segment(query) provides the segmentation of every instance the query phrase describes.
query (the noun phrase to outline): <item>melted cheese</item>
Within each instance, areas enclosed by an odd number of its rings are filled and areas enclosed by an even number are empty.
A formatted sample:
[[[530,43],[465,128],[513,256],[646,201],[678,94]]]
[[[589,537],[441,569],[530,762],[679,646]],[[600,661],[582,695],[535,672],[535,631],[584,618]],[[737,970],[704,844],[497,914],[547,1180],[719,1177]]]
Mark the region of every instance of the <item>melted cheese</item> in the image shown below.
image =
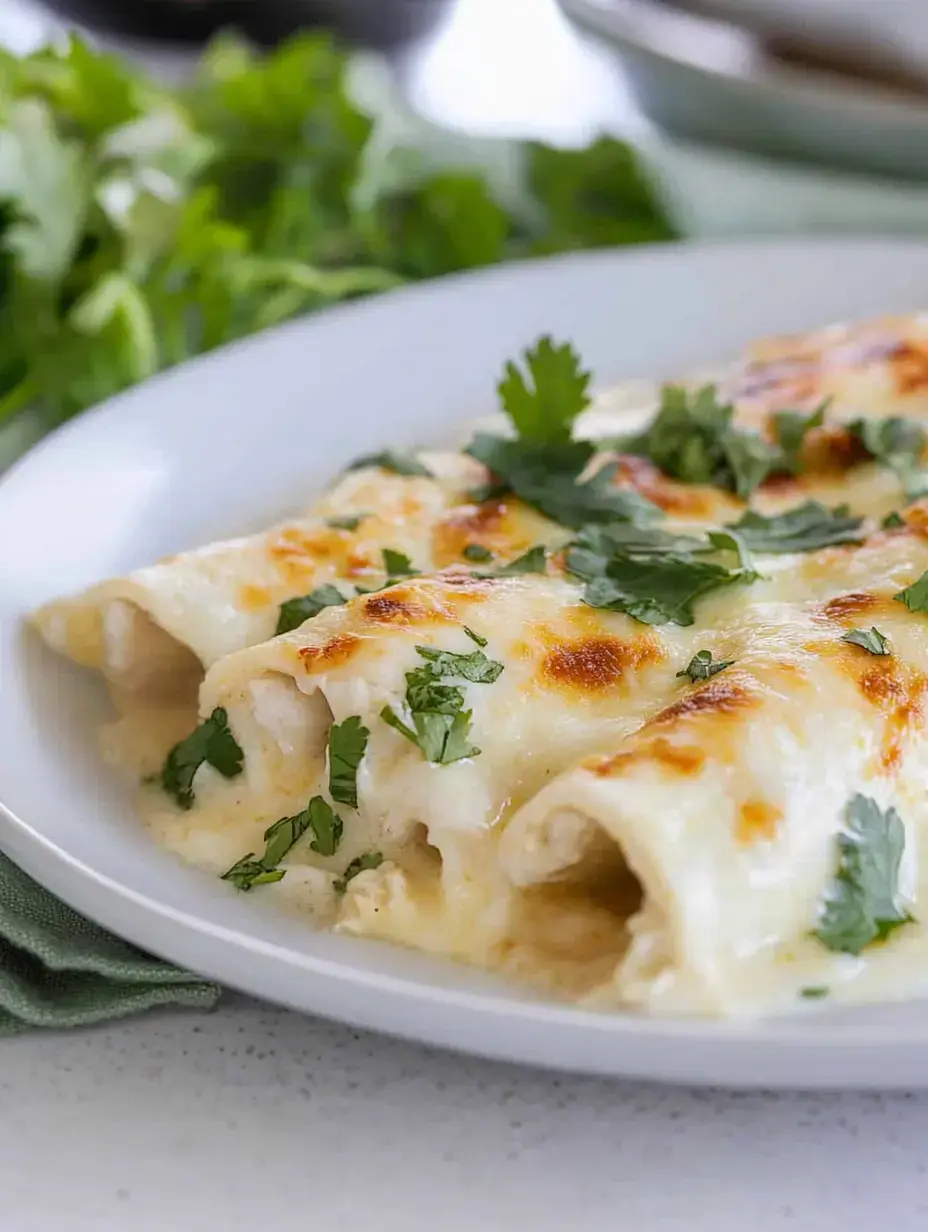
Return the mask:
[[[467,493],[489,476],[461,454],[422,455],[435,478],[396,476],[375,468],[350,473],[305,516],[258,535],[189,552],[42,609],[35,621],[54,648],[106,674],[125,717],[105,735],[109,760],[150,776],[194,720],[196,689],[201,717],[222,706],[244,754],[244,773],[229,781],[205,765],[195,775],[195,807],[183,812],[152,784],[141,789],[143,814],[157,841],[215,875],[262,846],[265,828],[327,791],[326,747],[331,724],[358,715],[371,734],[358,777],[358,810],[341,809],[345,834],[335,857],[321,857],[303,840],[284,858],[285,879],[259,892],[340,931],[390,940],[479,964],[596,1008],[634,1006],[661,1013],[740,1014],[793,1010],[803,987],[824,984],[839,998],[865,1000],[910,994],[928,968],[928,868],[924,785],[928,778],[928,621],[892,598],[928,570],[928,504],[909,506],[901,529],[880,532],[877,520],[903,502],[894,473],[863,459],[841,422],[859,416],[928,415],[928,317],[917,316],[768,341],[711,377],[735,403],[739,423],[769,433],[772,412],[831,400],[827,425],[807,438],[800,477],[771,480],[755,493],[751,506],[772,515],[809,499],[847,504],[866,521],[866,542],[792,556],[756,557],[760,581],[717,590],[699,601],[693,626],[651,626],[582,604],[582,588],[562,571],[557,553],[569,533],[511,497],[474,503]],[[907,830],[901,890],[918,920],[856,958],[831,953],[809,936],[831,877],[847,801],[858,791],[899,810]],[[461,682],[478,755],[441,767],[382,720],[384,707],[402,710],[407,673],[423,665],[417,645],[470,654],[468,629],[487,639],[486,654],[504,667],[494,684]],[[666,512],[666,527],[710,527],[740,518],[746,506],[726,491],[672,481],[644,459],[600,453],[596,465],[618,461],[615,483],[640,492]],[[583,420],[590,437],[615,437],[654,413],[657,387],[639,382],[604,395]],[[503,564],[540,542],[556,550],[546,574],[485,579],[464,569],[466,548],[478,543]],[[355,598],[273,638],[281,602],[332,581]],[[406,553],[423,575],[367,595],[384,581],[381,553],[387,547]],[[889,637],[894,654],[881,658],[840,640],[845,631],[874,624]],[[701,648],[736,664],[696,685],[678,675]],[[339,892],[338,879],[353,858],[375,850],[385,859]],[[357,529],[332,528],[326,519],[361,516]]]

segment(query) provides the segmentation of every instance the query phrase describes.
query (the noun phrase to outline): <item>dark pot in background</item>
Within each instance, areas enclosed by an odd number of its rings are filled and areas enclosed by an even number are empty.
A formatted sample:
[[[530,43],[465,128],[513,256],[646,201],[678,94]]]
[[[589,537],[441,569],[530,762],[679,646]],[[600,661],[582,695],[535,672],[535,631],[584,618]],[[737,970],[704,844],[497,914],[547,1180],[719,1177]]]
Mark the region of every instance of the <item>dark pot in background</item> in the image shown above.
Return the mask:
[[[335,30],[347,39],[365,45],[385,47],[410,41],[426,33],[449,6],[450,0],[44,0],[45,6],[65,19],[101,33],[160,43],[203,43],[222,28],[237,28],[256,41],[271,45],[304,27],[325,26]]]

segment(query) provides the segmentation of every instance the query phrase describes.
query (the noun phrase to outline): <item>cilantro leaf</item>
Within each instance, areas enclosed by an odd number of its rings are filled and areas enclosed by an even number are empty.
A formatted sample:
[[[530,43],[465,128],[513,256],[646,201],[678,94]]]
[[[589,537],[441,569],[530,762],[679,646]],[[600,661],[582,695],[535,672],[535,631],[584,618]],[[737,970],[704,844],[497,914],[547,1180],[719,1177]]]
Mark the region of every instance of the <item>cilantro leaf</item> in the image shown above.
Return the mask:
[[[490,659],[479,649],[471,654],[464,655],[423,646],[416,646],[417,654],[426,661],[426,665],[406,673],[405,707],[410,719],[408,724],[389,706],[382,708],[381,718],[391,727],[420,748],[427,761],[437,764],[447,764],[480,754],[480,750],[468,742],[472,713],[464,710],[465,696],[462,687],[441,683],[446,676],[459,677],[475,683],[493,683],[503,671],[503,665]]]
[[[464,548],[463,555],[466,560],[476,563],[486,562],[492,560],[493,554],[489,549],[484,546],[475,543],[469,544]]]
[[[388,576],[387,586],[400,579],[419,575],[419,571],[413,567],[410,558],[403,553],[389,548],[382,549],[383,567]]]
[[[899,872],[906,839],[904,824],[894,808],[882,812],[873,799],[857,794],[847,804],[845,829],[837,838],[837,865],[832,884],[826,894],[814,936],[829,950],[857,955],[872,943],[885,940],[894,930],[911,921],[912,917],[900,901]]]
[[[370,514],[359,514],[326,518],[326,525],[331,528],[343,530],[351,532],[356,531],[361,522],[366,517]]]
[[[329,856],[335,854],[341,838],[343,827],[341,820],[320,795],[311,799],[307,808],[294,816],[281,818],[264,832],[266,844],[265,851],[259,859],[252,852],[232,866],[220,879],[229,881],[242,891],[247,891],[256,886],[280,881],[285,875],[286,870],[277,867],[307,831],[311,829],[314,835],[309,846],[320,855]]]
[[[583,596],[584,602],[591,606],[608,610],[625,612],[643,623],[657,625],[671,622],[685,627],[694,623],[693,603],[716,588],[747,580],[740,570],[730,570],[722,566],[677,553],[669,553],[660,557],[640,557],[618,554],[611,558],[602,573],[587,582]],[[572,568],[569,556],[568,567]]]
[[[816,1000],[823,999],[829,996],[830,991],[827,986],[807,986],[800,989],[800,997],[805,1000]]]
[[[746,546],[755,551],[774,554],[813,551],[831,545],[861,542],[866,536],[859,531],[864,519],[851,516],[846,505],[830,510],[816,501],[809,501],[782,514],[768,517],[750,510],[728,528],[740,536]]]
[[[842,641],[859,646],[871,653],[880,656],[886,656],[891,654],[888,640],[875,626],[868,630],[852,630],[842,636]]]
[[[353,470],[371,467],[376,467],[401,476],[434,478],[432,472],[411,453],[389,450],[362,456],[354,460],[346,469]]]
[[[569,572],[587,580],[604,572],[609,559],[616,553],[630,554],[638,557],[673,553],[687,553],[703,551],[708,544],[708,539],[665,531],[660,528],[633,524],[616,523],[599,526],[585,526],[569,546],[566,563]]]
[[[712,651],[704,649],[697,652],[685,669],[675,674],[678,678],[687,677],[693,682],[709,679],[733,664],[736,661],[713,661]]]
[[[928,613],[928,570],[909,586],[893,596],[895,600],[903,603],[909,611],[921,613]]]
[[[495,576],[514,576],[533,573],[546,574],[547,570],[547,548],[539,543],[520,556],[498,569]]]
[[[928,477],[922,470],[920,465],[928,440],[928,435],[922,427],[912,420],[900,417],[888,417],[880,419],[860,419],[847,423],[846,428],[863,446],[874,459],[893,470],[901,480],[907,499],[914,500],[928,491]]]
[[[906,523],[898,511],[892,511],[881,520],[881,529],[896,529],[906,526]]]
[[[468,638],[481,648],[485,648],[488,643],[487,639],[470,628],[466,626],[462,626],[464,632]]]
[[[650,458],[666,474],[687,483],[709,484],[729,490],[746,500],[769,475],[787,468],[783,451],[752,432],[733,427],[734,405],[719,401],[716,387],[709,385],[693,393],[680,386],[668,385],[663,388],[657,415],[645,431],[613,442],[620,451]]]
[[[772,419],[774,437],[782,452],[784,463],[791,473],[798,474],[800,470],[801,452],[808,432],[823,425],[825,414],[831,400],[825,399],[813,412],[806,414],[791,410],[782,410],[774,412]]]
[[[327,607],[345,605],[348,601],[335,586],[327,584],[316,588],[308,594],[285,601],[280,607],[278,621],[275,634],[279,635],[293,630],[301,626],[305,621],[314,617]]]
[[[346,868],[341,878],[336,880],[335,885],[336,892],[344,893],[349,882],[361,872],[378,869],[383,862],[384,858],[381,852],[367,852],[355,857]]]
[[[370,732],[362,723],[359,716],[351,716],[330,729],[328,745],[329,767],[329,792],[334,802],[358,809],[357,783],[358,769],[366,751]]]
[[[474,683],[493,683],[503,671],[503,664],[489,659],[481,648],[467,655],[417,645],[416,652],[431,665],[437,677],[457,676]]]
[[[581,483],[580,476],[593,456],[594,447],[587,441],[575,441],[559,445],[532,445],[478,432],[464,451],[484,464],[502,483],[502,490],[511,490],[522,500],[556,522],[576,530],[589,523],[620,521],[646,522],[663,517],[662,511],[635,491],[616,486],[614,479],[618,469],[617,464],[607,464]]]
[[[205,762],[226,778],[236,777],[243,769],[244,753],[234,737],[228,724],[227,711],[223,708],[217,708],[188,737],[174,745],[168,754],[160,778],[162,788],[184,809],[189,810],[194,802],[193,782],[197,771]]]
[[[591,375],[583,370],[580,359],[569,343],[555,344],[549,336],[544,336],[523,353],[531,384],[513,361],[507,361],[498,391],[503,408],[510,417],[522,441],[546,445],[569,444],[573,422],[590,403],[587,391]]]

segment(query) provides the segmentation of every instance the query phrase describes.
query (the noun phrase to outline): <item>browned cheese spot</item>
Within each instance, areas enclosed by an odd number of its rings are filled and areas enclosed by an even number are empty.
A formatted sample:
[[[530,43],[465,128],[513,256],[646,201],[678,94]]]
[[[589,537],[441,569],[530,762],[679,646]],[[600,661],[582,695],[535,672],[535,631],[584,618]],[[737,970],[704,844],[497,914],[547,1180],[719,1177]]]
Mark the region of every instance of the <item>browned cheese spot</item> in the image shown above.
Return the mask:
[[[323,672],[343,666],[349,661],[361,645],[361,639],[353,634],[337,634],[321,646],[307,647],[299,649],[299,656],[307,673]]]
[[[827,619],[839,622],[843,622],[871,612],[881,604],[877,596],[864,592],[853,592],[832,598],[824,604],[823,613]]]
[[[761,800],[746,801],[740,806],[736,832],[736,836],[739,842],[748,847],[758,842],[771,842],[777,837],[779,823],[783,818],[782,811],[769,803]]]
[[[632,455],[622,455],[617,459],[618,467],[615,478],[617,486],[631,488],[666,512],[694,517],[711,517],[725,499],[714,489],[704,486],[686,485],[669,479],[650,460]]]
[[[906,739],[913,729],[923,725],[925,716],[925,696],[928,691],[928,677],[894,657],[874,658],[857,677],[858,687],[865,698],[884,716],[886,724],[881,749],[881,763],[887,771],[897,769],[900,763]]]
[[[605,759],[593,760],[585,764],[598,777],[610,777],[620,775],[632,767],[647,761],[656,762],[676,774],[683,776],[697,775],[705,763],[706,755],[701,748],[694,746],[677,745],[662,737],[657,737],[642,745]]]
[[[616,686],[629,672],[633,672],[648,664],[661,661],[665,656],[659,644],[652,638],[644,636],[626,640],[606,634],[562,641],[548,649],[541,666],[541,677],[545,684],[585,692],[601,692]]]
[[[928,387],[928,351],[923,346],[910,341],[902,341],[895,346],[889,357],[896,387],[901,394],[908,395],[920,392]]]

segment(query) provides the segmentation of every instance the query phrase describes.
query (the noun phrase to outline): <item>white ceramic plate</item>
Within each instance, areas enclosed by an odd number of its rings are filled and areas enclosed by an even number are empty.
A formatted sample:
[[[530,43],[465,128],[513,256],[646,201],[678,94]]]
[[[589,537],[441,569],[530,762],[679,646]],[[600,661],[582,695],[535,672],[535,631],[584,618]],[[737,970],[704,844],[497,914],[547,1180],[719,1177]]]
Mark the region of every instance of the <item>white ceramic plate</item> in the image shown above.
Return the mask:
[[[488,410],[501,361],[545,330],[574,340],[602,382],[635,375],[669,375],[728,355],[756,335],[872,313],[925,307],[928,296],[928,246],[899,242],[786,243],[692,246],[574,256],[445,280],[297,323],[159,378],[71,424],[32,452],[0,482],[0,795],[0,843],[27,871],[73,906],[141,946],[219,980],[282,1003],[363,1026],[486,1055],[585,1071],[702,1083],[765,1086],[928,1086],[928,1005],[918,1003],[841,1012],[816,1009],[790,1020],[726,1024],[585,1013],[541,1001],[467,969],[383,945],[312,932],[180,864],[151,844],[135,822],[129,800],[98,760],[94,735],[107,704],[93,680],[47,653],[20,624],[24,613],[45,599],[220,534],[247,530],[296,505],[351,457],[372,447],[439,441],[453,422]]]

